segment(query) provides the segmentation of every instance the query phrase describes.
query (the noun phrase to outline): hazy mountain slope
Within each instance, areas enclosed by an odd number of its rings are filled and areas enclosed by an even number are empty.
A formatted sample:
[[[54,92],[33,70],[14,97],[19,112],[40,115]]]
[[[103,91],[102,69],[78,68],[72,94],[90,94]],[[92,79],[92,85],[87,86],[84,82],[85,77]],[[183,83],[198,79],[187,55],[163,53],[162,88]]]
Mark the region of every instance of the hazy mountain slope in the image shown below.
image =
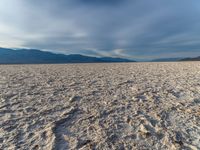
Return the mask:
[[[103,57],[99,59],[103,60],[101,61],[110,62],[135,62],[135,61],[122,58],[117,58],[107,57]]]

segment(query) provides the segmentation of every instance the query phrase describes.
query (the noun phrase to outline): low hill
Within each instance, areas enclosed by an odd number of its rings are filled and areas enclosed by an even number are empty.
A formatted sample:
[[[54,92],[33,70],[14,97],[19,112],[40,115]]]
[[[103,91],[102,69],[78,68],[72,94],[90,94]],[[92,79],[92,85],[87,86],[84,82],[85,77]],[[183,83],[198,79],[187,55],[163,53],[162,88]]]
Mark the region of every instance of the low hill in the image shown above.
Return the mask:
[[[200,61],[200,56],[193,58],[186,58],[179,60],[182,61]]]
[[[183,58],[158,58],[160,59],[155,59],[151,61],[153,62],[172,62],[181,60]]]

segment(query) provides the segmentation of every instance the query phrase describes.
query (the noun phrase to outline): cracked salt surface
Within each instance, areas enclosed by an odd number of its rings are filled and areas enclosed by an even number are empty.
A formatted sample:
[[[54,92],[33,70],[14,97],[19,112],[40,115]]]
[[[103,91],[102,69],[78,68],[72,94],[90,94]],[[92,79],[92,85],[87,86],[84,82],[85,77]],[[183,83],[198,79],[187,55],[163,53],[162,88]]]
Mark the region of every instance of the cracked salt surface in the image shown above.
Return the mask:
[[[200,149],[200,62],[180,62],[178,63],[142,63],[96,64],[37,65],[0,65],[0,149],[57,149],[61,150],[68,149],[143,149],[173,150],[177,149],[196,150]]]

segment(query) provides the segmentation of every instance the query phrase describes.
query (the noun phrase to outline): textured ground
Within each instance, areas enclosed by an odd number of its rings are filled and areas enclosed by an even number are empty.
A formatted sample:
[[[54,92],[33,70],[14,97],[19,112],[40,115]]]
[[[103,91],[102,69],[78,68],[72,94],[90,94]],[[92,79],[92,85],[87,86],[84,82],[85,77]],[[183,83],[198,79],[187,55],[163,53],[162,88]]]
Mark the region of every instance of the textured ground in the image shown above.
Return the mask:
[[[114,149],[127,150],[132,149],[173,150],[177,149],[192,150],[196,150],[200,149],[200,63],[196,62],[188,62],[184,63],[141,63],[119,64],[88,64],[54,65],[26,65],[0,66],[0,149],[42,149],[46,150],[53,149],[81,149],[85,150],[90,149]]]

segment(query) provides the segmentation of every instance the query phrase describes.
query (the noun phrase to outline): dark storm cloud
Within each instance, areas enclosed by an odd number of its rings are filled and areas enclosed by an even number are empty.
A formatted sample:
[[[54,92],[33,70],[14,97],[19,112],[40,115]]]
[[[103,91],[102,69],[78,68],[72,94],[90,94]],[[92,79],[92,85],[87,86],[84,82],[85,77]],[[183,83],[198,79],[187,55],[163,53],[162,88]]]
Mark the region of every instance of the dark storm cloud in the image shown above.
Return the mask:
[[[196,0],[184,0],[180,1],[168,0],[154,0],[152,1],[140,0],[57,0],[59,1],[51,0],[2,0],[0,3],[0,33],[3,37],[0,37],[0,45],[10,47],[23,47],[43,49],[66,53],[80,53],[89,55],[106,56],[118,56],[134,58],[145,58],[170,57],[180,57],[200,55],[199,45],[200,37],[200,1]]]

